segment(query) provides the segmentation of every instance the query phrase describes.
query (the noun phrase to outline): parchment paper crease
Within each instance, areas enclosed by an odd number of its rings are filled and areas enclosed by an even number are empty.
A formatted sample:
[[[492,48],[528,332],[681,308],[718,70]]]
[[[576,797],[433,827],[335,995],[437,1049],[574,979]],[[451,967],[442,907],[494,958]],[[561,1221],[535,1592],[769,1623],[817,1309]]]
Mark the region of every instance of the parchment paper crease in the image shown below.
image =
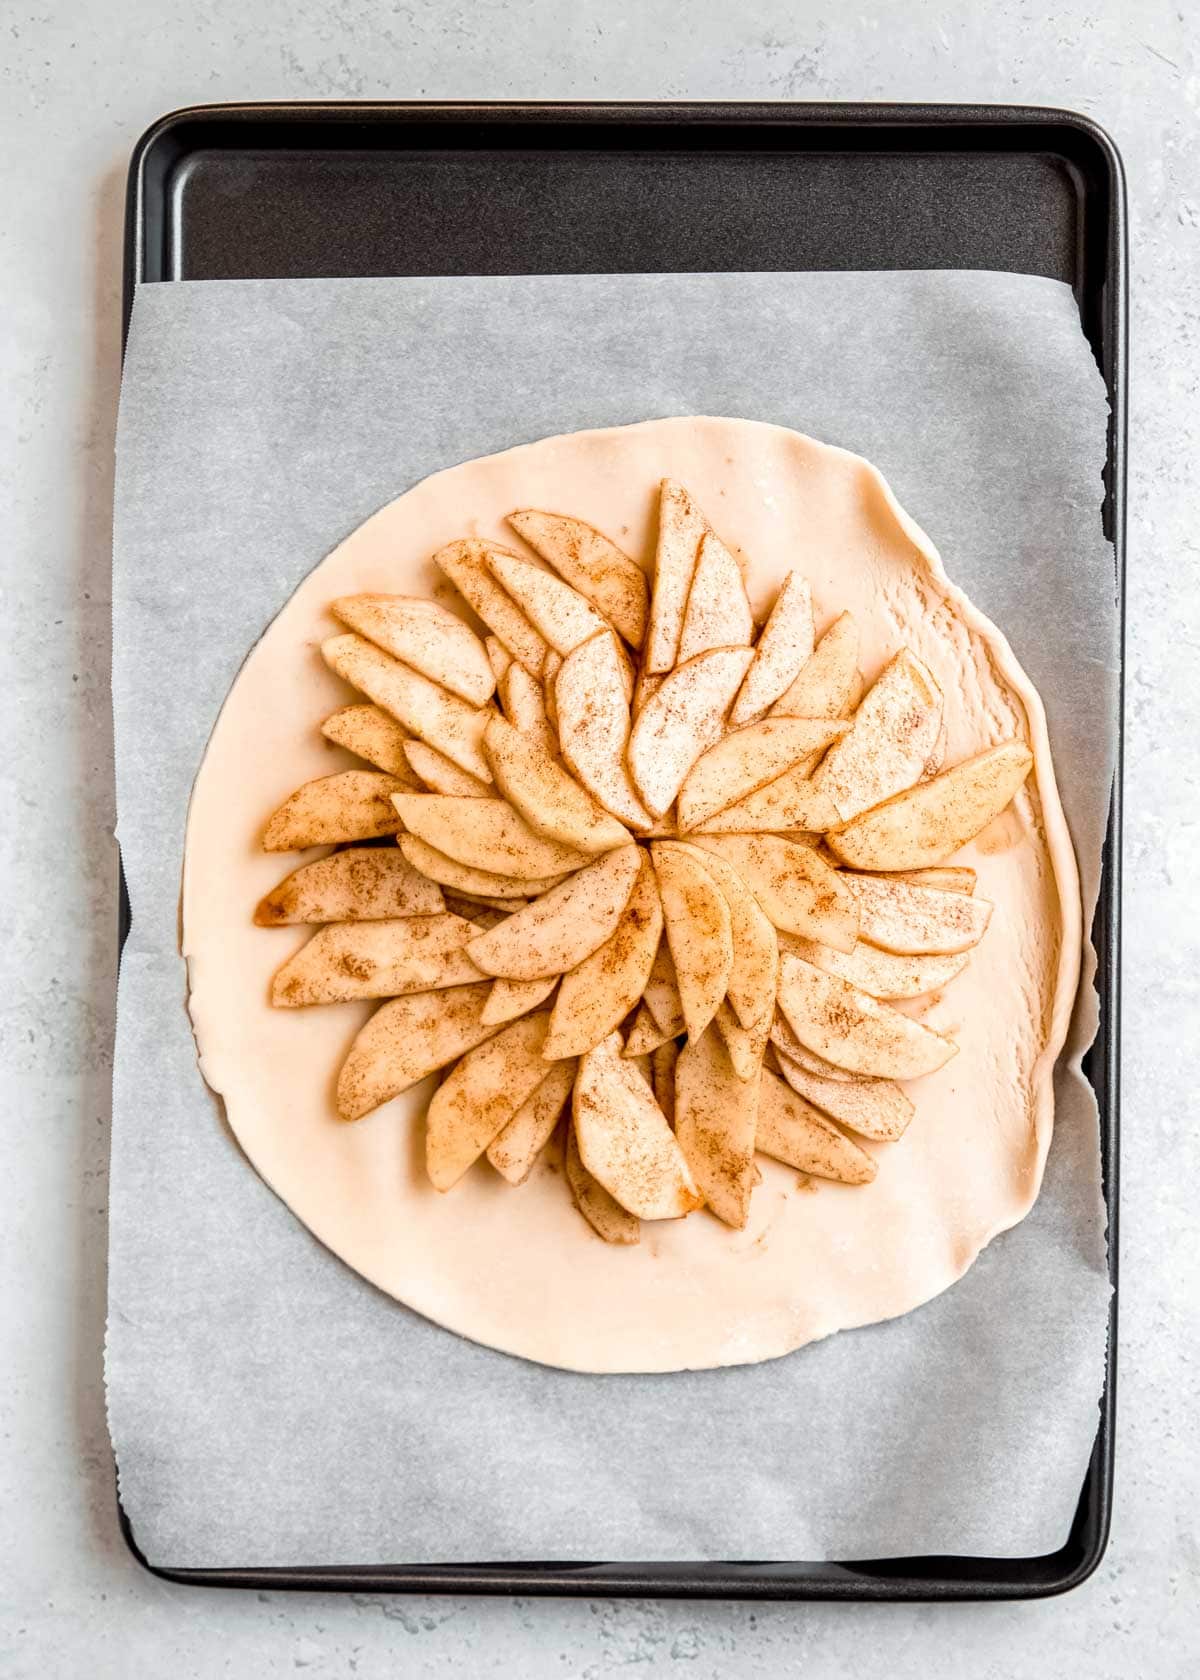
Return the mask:
[[[1113,758],[1116,642],[1111,553],[1099,530],[1107,403],[1068,289],[1046,280],[995,273],[608,276],[186,283],[141,287],[136,300],[121,398],[114,550],[114,684],[119,834],[134,916],[120,978],[112,1147],[107,1388],[122,1500],[149,1561],[170,1567],[532,1560],[843,1559],[929,1553],[1031,1554],[1056,1550],[1068,1532],[1096,1429],[1108,1301],[1095,1103],[1078,1074],[1060,1068],[1056,1130],[1042,1196],[1028,1220],[993,1243],[962,1282],[920,1311],[760,1366],[657,1377],[588,1377],[540,1368],[459,1340],[379,1294],[320,1247],[246,1165],[197,1073],[177,939],[179,875],[188,792],[216,714],[245,653],[300,579],[365,516],[433,470],[540,436],[670,414],[723,413],[780,422],[868,456],[940,548],[949,573],[1004,630],[1047,705],[1058,778],[1083,870],[1086,921],[1094,903]],[[1076,1017],[1075,1055],[1095,1032],[1094,996],[1086,983]]]

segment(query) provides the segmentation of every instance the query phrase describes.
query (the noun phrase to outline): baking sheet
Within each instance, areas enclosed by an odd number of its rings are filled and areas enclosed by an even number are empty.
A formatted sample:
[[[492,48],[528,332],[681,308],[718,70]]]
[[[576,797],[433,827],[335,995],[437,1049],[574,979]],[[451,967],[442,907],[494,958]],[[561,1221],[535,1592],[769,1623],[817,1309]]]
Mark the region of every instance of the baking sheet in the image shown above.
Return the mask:
[[[121,969],[114,1095],[107,1385],[123,1502],[148,1560],[165,1567],[555,1560],[824,1559],[941,1553],[1026,1556],[1058,1549],[1070,1525],[1097,1426],[1108,1304],[1096,1117],[1089,1089],[1066,1065],[1059,1072],[1057,1125],[1042,1196],[1026,1222],[996,1240],[955,1289],[902,1320],[840,1335],[768,1365],[659,1377],[592,1377],[547,1370],[461,1341],[377,1293],[318,1245],[245,1165],[196,1069],[177,941],[179,870],[188,791],[216,713],[246,651],[301,578],[366,515],[434,469],[543,435],[672,413],[736,414],[790,425],[870,457],[940,548],[949,573],[1004,630],[1046,702],[1061,791],[1080,855],[1088,920],[1095,897],[1114,746],[1116,646],[1112,556],[1099,531],[1107,402],[1068,289],[1053,281],[992,273],[605,276],[183,283],[139,289],[129,339],[120,414],[114,553],[114,681],[119,829],[134,918]],[[1095,1031],[1094,994],[1085,982],[1075,1030],[1076,1054]]]

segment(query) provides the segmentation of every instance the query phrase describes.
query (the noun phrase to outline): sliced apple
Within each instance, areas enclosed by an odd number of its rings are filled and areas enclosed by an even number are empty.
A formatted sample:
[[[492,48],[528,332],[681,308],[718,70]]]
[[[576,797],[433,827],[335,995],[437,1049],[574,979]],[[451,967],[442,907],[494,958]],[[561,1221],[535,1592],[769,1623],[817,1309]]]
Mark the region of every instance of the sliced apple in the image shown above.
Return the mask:
[[[563,662],[562,657],[552,648],[547,654],[542,681],[544,706],[549,730],[548,749],[554,752],[559,751],[556,688],[557,677]]]
[[[663,1031],[657,1024],[652,1013],[644,1001],[639,1004],[626,1038],[624,1054],[631,1059],[649,1054],[671,1039],[672,1035]]]
[[[738,728],[761,718],[788,689],[813,654],[814,634],[811,593],[808,581],[793,570],[785,579],[770,615],[756,642],[754,657],[730,713],[730,724]]]
[[[1010,740],[910,788],[862,814],[828,839],[829,846],[842,861],[854,868],[874,871],[916,869],[940,864],[993,820],[1009,803],[1032,769],[1033,755],[1024,743]]]
[[[986,930],[993,908],[990,902],[958,892],[952,892],[844,871],[837,876],[857,906],[861,938],[874,945],[900,955],[949,955],[969,949],[979,942]]]
[[[448,796],[478,798],[495,797],[495,788],[464,770],[426,743],[418,740],[411,740],[405,743],[405,757],[417,780],[415,791],[430,791]]]
[[[639,714],[629,737],[628,764],[642,799],[653,816],[660,817],[670,808],[696,760],[721,736],[725,714],[753,656],[747,647],[714,648],[675,668]]]
[[[608,1243],[622,1245],[636,1245],[640,1240],[640,1222],[617,1202],[584,1167],[579,1151],[574,1123],[568,1125],[565,1155],[565,1173],[575,1206],[598,1236]]]
[[[395,996],[463,985],[481,978],[481,972],[466,954],[465,946],[478,932],[469,921],[448,913],[388,920],[337,923],[322,927],[273,976],[270,998],[273,1007],[284,1008]]]
[[[696,846],[729,862],[742,876],[773,925],[781,931],[813,938],[838,950],[852,951],[858,937],[858,916],[854,899],[843,884],[841,876],[818,856],[812,848],[778,836],[753,834],[697,835],[691,836]]]
[[[666,679],[667,673],[652,674],[643,670],[638,674],[632,701],[632,715],[635,719]]]
[[[565,658],[575,647],[610,628],[609,624],[576,590],[549,571],[517,556],[494,549],[488,557],[491,570],[551,648]]]
[[[936,991],[948,984],[965,968],[969,960],[969,952],[946,955],[898,955],[864,942],[857,944],[851,953],[842,953],[810,940],[787,936],[786,947],[825,972],[836,975],[879,999],[889,1000],[917,997]]]
[[[495,980],[481,1019],[486,1025],[500,1025],[531,1012],[547,999],[558,983],[558,975],[527,981],[499,978]],[[484,931],[502,924],[504,917],[497,917]]]
[[[420,786],[413,774],[404,749],[411,737],[383,708],[367,703],[343,706],[325,719],[321,726],[322,734],[328,739],[415,788]]]
[[[574,968],[612,936],[629,899],[641,866],[641,852],[633,844],[605,854],[468,946],[471,957],[484,972],[503,978],[530,980],[562,974]]]
[[[593,856],[630,842],[631,834],[584,789],[534,736],[523,733],[497,715],[490,720],[484,739],[484,749],[497,786],[533,830],[542,837]]]
[[[495,680],[483,643],[461,619],[440,604],[426,598],[368,593],[339,598],[330,605],[334,615],[350,628],[402,662],[477,708],[484,705],[494,692]]]
[[[433,561],[455,586],[476,614],[496,637],[509,654],[535,678],[541,675],[548,644],[492,574],[488,560],[499,546],[474,539],[452,542],[433,555]]]
[[[779,1005],[800,1041],[812,1051],[848,1071],[895,1079],[915,1079],[938,1070],[957,1052],[954,1043],[841,979],[821,971],[789,951],[781,952]]]
[[[659,1026],[666,1035],[676,1037],[685,1032],[686,1028],[674,966],[668,942],[665,937],[660,943],[649,978],[643,991],[643,1000]]]
[[[407,831],[458,862],[475,869],[529,881],[578,868],[589,861],[588,855],[537,835],[506,800],[398,793],[392,799]]]
[[[497,1028],[482,1024],[481,1015],[491,988],[487,981],[450,989],[399,997],[382,1004],[357,1035],[337,1080],[336,1108],[342,1119],[353,1122],[493,1035]]]
[[[727,999],[722,1001],[714,1018],[714,1024],[724,1043],[736,1076],[740,1081],[749,1081],[755,1078],[762,1065],[769,1038],[770,1019],[763,1015],[752,1030],[743,1027]]]
[[[643,851],[638,874],[612,936],[564,976],[551,1017],[545,1052],[549,1059],[578,1055],[595,1047],[617,1027],[642,996],[663,932],[663,917],[653,866]]]
[[[454,891],[478,899],[506,901],[513,907],[512,901],[519,899],[522,905],[529,896],[539,896],[564,880],[562,872],[540,879],[478,869],[462,864],[414,835],[400,834],[399,845],[402,853],[415,868],[431,880]]]
[[[574,1129],[583,1166],[629,1213],[643,1219],[670,1219],[685,1216],[703,1202],[687,1162],[663,1114],[641,1074],[622,1058],[620,1034],[614,1033],[580,1059],[573,1097]]]
[[[807,773],[809,761],[805,761],[747,796],[696,825],[695,833],[781,833],[790,837],[802,833],[822,833],[840,820],[830,797],[816,786]],[[800,721],[781,718],[765,720],[782,723]]]
[[[876,1177],[877,1163],[871,1155],[851,1140],[802,1097],[771,1072],[764,1069],[759,1088],[756,1147],[761,1152],[807,1174],[855,1185],[868,1183]]]
[[[879,1079],[842,1081],[822,1077],[813,1073],[788,1056],[777,1053],[778,1068],[790,1087],[824,1114],[861,1135],[879,1141],[894,1141],[902,1136],[915,1110],[911,1101],[894,1082]]]
[[[651,849],[660,891],[668,941],[689,1039],[695,1041],[704,1033],[726,992],[734,960],[730,908],[714,879],[695,856],[681,848],[656,842]]]
[[[475,708],[353,633],[326,639],[321,651],[331,669],[394,717],[411,732],[448,757],[461,768],[487,782],[491,777],[482,755],[481,742],[489,711]]]
[[[847,726],[838,720],[824,721],[771,717],[725,735],[695,760],[678,793],[678,818],[680,831],[686,831],[763,789],[845,733]],[[826,795],[824,803],[834,821],[839,820]]]
[[[652,826],[653,819],[640,800],[625,764],[630,734],[630,715],[624,692],[615,637],[610,632],[581,645],[565,659],[555,684],[559,739],[564,760],[580,781],[609,813],[632,828],[643,830]]]
[[[974,893],[977,882],[976,870],[966,866],[944,866],[934,868],[900,871],[889,874],[886,878],[909,885],[929,887],[945,891],[956,891],[970,895]]]
[[[435,915],[446,908],[440,888],[415,869],[398,849],[390,847],[353,847],[297,868],[260,900],[253,917],[258,926],[370,921],[402,917]]]
[[[372,771],[347,771],[308,782],[293,792],[274,812],[263,829],[262,850],[269,852],[301,850],[314,846],[366,840],[396,833],[401,824],[391,803],[392,794],[405,791],[407,784],[392,776]]]
[[[712,649],[750,645],[754,624],[739,565],[727,546],[710,530],[705,533],[699,546],[680,637],[677,663],[682,664]]]
[[[682,484],[664,478],[660,490],[659,525],[647,634],[645,641],[643,669],[650,674],[669,672],[677,663],[680,638],[700,543],[709,527]]]
[[[498,693],[505,717],[514,728],[536,740],[550,753],[557,751],[557,740],[548,718],[545,691],[541,682],[530,676],[523,666],[513,661],[498,682]]]
[[[487,1147],[487,1158],[498,1173],[514,1186],[524,1183],[553,1134],[556,1125],[572,1093],[576,1072],[576,1063],[572,1060],[554,1062],[546,1076]]]
[[[790,685],[770,709],[770,715],[836,719],[844,716],[847,703],[854,691],[858,675],[859,631],[853,615],[846,611],[832,623],[819,640],[811,657],[802,667]]]
[[[777,1009],[769,1034],[770,1043],[779,1058],[786,1057],[808,1072],[834,1082],[874,1083],[873,1078],[850,1073],[814,1054],[799,1040],[783,1014]]]
[[[633,647],[640,647],[645,635],[648,590],[646,577],[639,566],[603,533],[580,519],[536,510],[521,510],[509,516],[508,524],[576,590],[596,608]]]
[[[489,1040],[466,1053],[434,1093],[426,1115],[426,1169],[431,1182],[437,1190],[448,1191],[478,1159],[547,1075],[542,1053],[548,1018],[543,1012],[511,1023]]]
[[[717,884],[729,908],[733,956],[727,984],[728,1001],[744,1029],[764,1037],[774,1016],[778,971],[778,940],[774,927],[741,874],[725,857],[699,848],[687,847]]]
[[[664,1040],[651,1054],[651,1082],[655,1098],[669,1124],[674,1127],[676,1075],[679,1048],[674,1038]]]
[[[493,634],[489,634],[485,639],[485,648],[490,666],[497,684],[512,661],[512,657],[508,652],[503,643]]]
[[[718,1030],[712,1025],[701,1037],[688,1043],[678,1056],[675,1081],[675,1135],[699,1189],[714,1214],[734,1229],[746,1226],[754,1183],[754,1158],[758,1103],[758,1077],[745,1081],[737,1075]]]
[[[943,694],[929,671],[906,647],[891,660],[858,706],[850,731],[830,748],[815,774],[816,785],[830,796],[843,823],[916,783],[942,726]]]

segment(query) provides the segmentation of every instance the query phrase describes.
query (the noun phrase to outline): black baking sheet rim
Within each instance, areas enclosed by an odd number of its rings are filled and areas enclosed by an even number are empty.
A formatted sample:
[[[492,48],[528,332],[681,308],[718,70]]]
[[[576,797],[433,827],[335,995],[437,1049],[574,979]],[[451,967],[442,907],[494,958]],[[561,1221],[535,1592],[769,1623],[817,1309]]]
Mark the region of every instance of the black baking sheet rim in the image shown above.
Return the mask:
[[[775,103],[768,104],[279,103],[197,107],[171,113],[145,131],[132,154],[128,178],[124,248],[124,328],[127,332],[135,285],[179,278],[179,172],[202,150],[368,151],[379,148],[401,154],[415,143],[482,150],[581,148],[601,152],[731,148],[761,154],[954,157],[1026,154],[1054,160],[1068,174],[1077,196],[1074,287],[1083,326],[1106,382],[1112,407],[1105,478],[1104,526],[1114,546],[1121,658],[1124,652],[1125,489],[1127,346],[1127,223],[1122,162],[1112,139],[1090,119],[1064,110],[1001,106]],[[1112,1292],[1106,1377],[1095,1444],[1068,1540],[1053,1554],[1020,1558],[933,1556],[838,1563],[583,1564],[555,1562],[176,1569],[148,1562],[117,1499],[121,1531],[136,1561],[162,1579],[196,1585],[292,1590],[759,1599],[937,1600],[1047,1597],[1077,1587],[1098,1567],[1107,1545],[1113,1497],[1118,1259],[1120,901],[1123,683],[1119,696],[1117,762],[1094,932],[1101,1029],[1084,1065],[1098,1099]],[[842,228],[834,260],[809,267],[972,267],[952,245],[949,260],[932,239],[919,254],[873,249],[847,262]],[[124,872],[119,881],[119,937],[122,950],[131,922]],[[504,272],[540,272],[515,263]]]

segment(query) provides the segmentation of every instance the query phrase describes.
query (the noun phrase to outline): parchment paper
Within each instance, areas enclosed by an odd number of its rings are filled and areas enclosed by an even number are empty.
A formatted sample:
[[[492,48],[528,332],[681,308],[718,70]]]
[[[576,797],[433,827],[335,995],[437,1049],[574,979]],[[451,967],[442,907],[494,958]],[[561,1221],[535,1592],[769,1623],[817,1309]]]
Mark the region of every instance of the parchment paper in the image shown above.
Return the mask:
[[[176,922],[188,791],[216,714],[246,652],[300,579],[365,516],[434,469],[540,436],[668,414],[724,413],[780,422],[868,456],[941,549],[949,573],[1003,629],[1046,701],[1060,786],[1080,857],[1090,921],[1111,777],[1116,659],[1112,556],[1099,531],[1107,403],[1068,289],[1051,281],[995,273],[608,276],[194,283],[142,287],[137,296],[121,395],[114,553],[114,677],[119,833],[134,915],[120,978],[113,1117],[107,1382],[122,1501],[150,1561],[174,1567],[528,1560],[846,1559],[929,1553],[1016,1555],[1052,1551],[1065,1540],[1097,1427],[1108,1297],[1095,1106],[1079,1075],[1060,1068],[1056,1130],[1041,1198],[1027,1221],[995,1241],[959,1285],[907,1318],[838,1336],[766,1365],[656,1377],[590,1377],[547,1370],[459,1340],[376,1292],[317,1244],[243,1161],[196,1069]],[[1083,986],[1074,1051],[1094,1033],[1094,995]]]

